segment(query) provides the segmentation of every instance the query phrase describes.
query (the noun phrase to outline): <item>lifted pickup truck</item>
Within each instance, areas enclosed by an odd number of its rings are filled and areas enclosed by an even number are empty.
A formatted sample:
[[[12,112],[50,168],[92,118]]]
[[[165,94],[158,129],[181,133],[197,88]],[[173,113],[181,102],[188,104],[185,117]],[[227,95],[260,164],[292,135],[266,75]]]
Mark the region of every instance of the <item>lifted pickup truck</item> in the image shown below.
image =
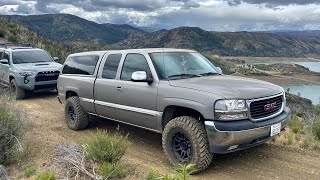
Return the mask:
[[[59,58],[53,58],[49,53],[44,50],[36,48],[33,48],[31,44],[13,43],[4,43],[0,45],[0,83],[8,86],[11,93],[15,99],[24,99],[27,91],[32,91],[44,89],[56,89],[57,85],[57,80],[60,73],[62,69],[62,65],[55,62]]]
[[[172,164],[195,164],[196,172],[206,169],[210,164],[214,153],[221,154],[228,153],[252,147],[268,141],[284,129],[290,116],[290,110],[286,106],[285,92],[281,87],[267,82],[246,78],[223,75],[220,69],[216,67],[202,55],[192,50],[170,49],[134,49],[130,50],[87,52],[70,55],[65,62],[63,70],[58,80],[59,101],[65,103],[65,113],[67,126],[75,131],[86,128],[88,124],[88,115],[94,115],[151,130],[162,134],[162,142],[164,151]]]

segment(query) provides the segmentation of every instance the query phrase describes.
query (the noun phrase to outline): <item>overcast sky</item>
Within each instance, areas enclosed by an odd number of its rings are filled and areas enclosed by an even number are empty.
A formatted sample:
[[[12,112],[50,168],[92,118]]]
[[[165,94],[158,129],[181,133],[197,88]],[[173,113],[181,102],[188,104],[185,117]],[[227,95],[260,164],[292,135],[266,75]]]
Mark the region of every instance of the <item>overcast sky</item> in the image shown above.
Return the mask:
[[[25,15],[55,13],[66,13],[76,15],[86,19],[100,23],[109,23],[128,24],[140,26],[148,26],[162,28],[172,28],[180,26],[197,26],[207,30],[222,31],[252,31],[275,30],[320,30],[320,0],[0,0],[0,14],[13,15],[11,14]]]

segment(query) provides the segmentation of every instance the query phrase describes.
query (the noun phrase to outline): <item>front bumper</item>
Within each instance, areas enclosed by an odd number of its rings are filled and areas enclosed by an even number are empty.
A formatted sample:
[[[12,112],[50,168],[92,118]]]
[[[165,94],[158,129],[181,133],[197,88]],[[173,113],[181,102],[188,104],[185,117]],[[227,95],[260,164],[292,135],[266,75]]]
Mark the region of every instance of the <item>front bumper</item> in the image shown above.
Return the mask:
[[[35,81],[35,75],[26,77],[19,76],[15,77],[17,84],[20,88],[27,90],[33,90],[50,89],[55,89],[57,85],[57,80],[46,81],[38,82]]]
[[[249,120],[234,121],[224,122],[211,120],[205,121],[206,131],[207,131],[210,148],[211,152],[219,154],[224,154],[245,149],[261,144],[273,138],[270,136],[271,126],[281,122],[281,131],[286,127],[291,116],[291,112],[289,108],[284,108],[284,110],[281,114],[276,117],[264,121],[258,122],[253,122]]]

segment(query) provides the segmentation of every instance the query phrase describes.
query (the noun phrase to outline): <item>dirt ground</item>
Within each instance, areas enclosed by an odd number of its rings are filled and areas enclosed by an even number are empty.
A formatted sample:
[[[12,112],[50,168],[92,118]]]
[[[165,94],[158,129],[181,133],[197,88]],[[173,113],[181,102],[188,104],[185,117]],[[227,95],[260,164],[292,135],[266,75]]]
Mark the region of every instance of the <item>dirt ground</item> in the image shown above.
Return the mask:
[[[173,173],[167,160],[163,153],[161,145],[161,135],[145,130],[113,122],[108,120],[99,120],[92,122],[87,130],[76,132],[68,129],[64,121],[64,106],[58,103],[55,93],[42,93],[18,102],[21,108],[27,112],[30,123],[30,127],[26,139],[29,148],[28,153],[29,154],[28,163],[34,165],[39,169],[43,169],[50,165],[50,161],[57,145],[65,143],[78,143],[82,141],[88,133],[96,131],[97,128],[107,130],[111,133],[120,125],[120,130],[129,133],[131,144],[126,155],[122,160],[128,163],[132,164],[136,167],[135,174],[131,175],[128,179],[142,179],[145,173],[152,169],[156,169],[163,173]],[[203,179],[278,179],[320,179],[320,152],[303,151],[303,150],[285,147],[284,146],[268,143],[245,151],[224,155],[215,155],[212,165],[205,171],[199,174],[192,176],[192,179],[198,180]],[[23,179],[23,172],[16,169],[11,171],[15,179]]]

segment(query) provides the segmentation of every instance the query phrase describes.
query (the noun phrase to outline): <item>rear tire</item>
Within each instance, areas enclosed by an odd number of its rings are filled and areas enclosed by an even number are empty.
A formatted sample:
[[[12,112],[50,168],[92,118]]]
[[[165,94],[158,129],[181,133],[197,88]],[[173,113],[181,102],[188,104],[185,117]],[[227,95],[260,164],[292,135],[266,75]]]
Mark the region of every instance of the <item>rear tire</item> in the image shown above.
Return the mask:
[[[18,86],[17,85],[15,78],[14,80],[13,78],[10,82],[9,91],[11,96],[16,100],[20,100],[25,98],[26,94],[25,90],[21,88]]]
[[[164,152],[169,159],[170,163],[174,165],[181,164],[187,165],[188,164],[194,164],[194,174],[204,170],[210,165],[212,161],[213,155],[210,151],[209,144],[206,131],[204,125],[198,120],[192,117],[186,116],[182,116],[174,119],[169,122],[165,127],[162,138],[162,143]]]
[[[80,102],[79,97],[74,96],[72,97],[71,97],[66,100],[65,113],[66,122],[69,128],[76,131],[79,130],[85,129],[88,125],[89,119],[87,112],[84,110],[80,104]]]

